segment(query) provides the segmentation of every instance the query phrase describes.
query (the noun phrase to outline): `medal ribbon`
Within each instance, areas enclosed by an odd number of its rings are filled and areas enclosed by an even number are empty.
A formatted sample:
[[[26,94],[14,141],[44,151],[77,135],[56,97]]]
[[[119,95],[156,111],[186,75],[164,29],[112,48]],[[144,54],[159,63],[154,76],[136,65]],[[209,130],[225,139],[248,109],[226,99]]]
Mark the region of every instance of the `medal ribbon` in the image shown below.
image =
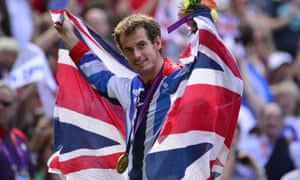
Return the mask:
[[[200,5],[198,5],[194,8],[193,12],[186,15],[167,28],[168,33],[170,33],[175,30],[180,26],[185,23],[186,23],[193,18],[197,16],[201,16],[208,17],[213,21],[212,16],[211,18],[210,12],[206,9],[208,8]]]
[[[140,126],[144,116],[146,112],[146,110],[149,106],[151,99],[154,93],[157,88],[163,77],[162,73],[163,67],[163,65],[159,73],[156,77],[152,85],[151,86],[150,90],[149,90],[147,95],[144,101],[140,111],[138,115],[138,119],[137,119],[135,128],[134,129],[134,133],[135,135],[137,131]],[[129,152],[131,136],[132,132],[132,130],[131,128],[130,135],[126,148],[126,153],[128,153]]]
[[[147,109],[148,109],[150,102],[154,93],[162,79],[163,78],[162,71],[164,65],[163,65],[159,73],[154,80],[154,81],[151,86],[151,87],[148,92],[146,97],[143,102],[143,104],[138,114],[138,116],[135,127],[132,127],[130,130],[129,137],[128,141],[126,145],[126,152],[121,156],[120,157],[117,164],[117,168],[116,169],[118,173],[123,173],[127,167],[128,165],[128,155],[131,144],[131,139],[132,133],[136,134],[138,129],[140,126]],[[137,103],[139,103],[138,100]],[[135,130],[134,131],[134,132],[131,131]],[[140,97],[140,94],[139,95]]]
[[[139,127],[146,112],[147,107],[148,108],[153,95],[159,84],[162,79],[163,75],[162,77],[162,71],[163,67],[162,67],[158,75],[155,79],[152,85],[151,86],[150,90],[149,90],[147,95],[144,101],[140,111],[138,117],[134,131],[134,133],[135,135]]]
[[[20,148],[18,144],[18,142],[16,137],[17,136],[13,134],[13,132],[10,133],[10,138],[12,141],[15,148],[20,159],[21,167],[24,166],[25,166],[26,162],[25,164],[24,154],[22,150]],[[9,151],[5,145],[4,141],[3,141],[1,137],[0,141],[0,145],[2,148],[5,155],[12,166],[15,165],[17,166],[17,164],[12,157]]]

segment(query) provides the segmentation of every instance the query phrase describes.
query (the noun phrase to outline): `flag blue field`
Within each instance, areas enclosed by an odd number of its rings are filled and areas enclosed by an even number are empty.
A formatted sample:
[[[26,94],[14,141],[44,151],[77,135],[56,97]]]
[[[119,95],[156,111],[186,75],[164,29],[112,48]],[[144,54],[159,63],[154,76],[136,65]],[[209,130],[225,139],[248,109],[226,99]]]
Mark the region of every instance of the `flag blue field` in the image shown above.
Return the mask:
[[[182,82],[177,89],[171,96],[171,106],[167,114],[160,133],[146,159],[147,167],[146,171],[148,179],[216,179],[221,173],[228,154],[236,124],[240,106],[243,86],[241,76],[236,62],[230,51],[226,48],[218,35],[212,20],[204,14],[194,18],[199,30],[194,34],[190,43],[180,57],[182,64],[186,66],[193,66],[190,77]],[[68,55],[68,51],[62,47],[59,51],[59,60],[57,78],[59,82],[59,88],[55,110],[55,154],[48,160],[49,172],[60,173],[68,179],[127,179],[126,173],[120,175],[115,170],[117,158],[125,151],[125,114],[121,108],[112,104],[97,94],[94,90],[81,76],[73,62]],[[125,58],[112,48],[102,39],[85,26],[80,19],[65,11],[53,11],[51,15],[58,15],[65,12],[72,21],[78,36],[101,58],[109,69],[120,76],[127,77],[132,77],[136,74],[130,69]]]
[[[115,168],[118,157],[125,151],[125,114],[121,107],[114,105],[103,98],[84,80],[77,68],[69,56],[69,52],[62,44],[59,49],[58,70],[56,75],[58,80],[59,87],[56,100],[56,104],[54,112],[55,119],[54,126],[54,137],[55,153],[49,160],[48,164],[50,172],[62,174],[68,179],[82,179],[94,177],[97,179],[124,179],[124,175],[117,174]],[[103,57],[104,61],[111,70],[124,77],[133,77],[135,74],[129,67],[125,58],[116,51],[107,43],[102,38],[98,36],[77,18],[68,12],[63,10],[51,11],[51,15],[58,18],[65,12],[74,25],[76,33],[81,40],[90,46],[93,52],[99,56]]]

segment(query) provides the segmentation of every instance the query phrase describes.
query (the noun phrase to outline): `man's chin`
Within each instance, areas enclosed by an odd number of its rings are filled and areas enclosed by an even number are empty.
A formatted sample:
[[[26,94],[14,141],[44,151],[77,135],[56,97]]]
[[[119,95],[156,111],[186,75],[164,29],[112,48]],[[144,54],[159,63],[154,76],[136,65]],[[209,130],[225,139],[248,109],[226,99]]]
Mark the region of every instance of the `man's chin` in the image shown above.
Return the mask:
[[[141,66],[135,69],[140,75],[141,75],[145,74],[146,70],[147,69],[143,66]]]

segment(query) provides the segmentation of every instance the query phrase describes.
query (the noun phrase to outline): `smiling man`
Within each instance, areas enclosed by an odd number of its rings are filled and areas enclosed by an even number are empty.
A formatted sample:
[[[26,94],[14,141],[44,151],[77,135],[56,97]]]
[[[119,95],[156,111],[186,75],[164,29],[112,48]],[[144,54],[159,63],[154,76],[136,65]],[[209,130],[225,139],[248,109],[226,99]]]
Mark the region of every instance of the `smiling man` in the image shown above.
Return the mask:
[[[209,9],[202,5],[197,7],[192,14],[194,19],[190,18],[187,24],[193,26],[194,39],[184,52],[186,62],[180,65],[171,63],[170,59],[162,56],[162,43],[160,26],[152,17],[142,14],[133,14],[120,21],[114,30],[113,36],[118,48],[125,56],[130,66],[138,74],[131,78],[119,76],[111,71],[109,67],[105,65],[104,57],[98,56],[81,40],[74,34],[72,25],[66,13],[63,22],[53,24],[66,48],[70,50],[69,54],[83,76],[101,96],[122,107],[126,113],[125,127],[126,131],[126,150],[119,160],[117,166],[117,172],[122,173],[128,169],[128,179],[180,179],[184,178],[213,179],[220,175],[219,170],[220,162],[225,162],[226,157],[221,150],[227,151],[229,149],[236,122],[241,99],[242,85],[241,78],[234,59],[221,42],[212,32],[206,29],[197,31],[201,19],[196,19],[199,14],[205,19],[204,24],[213,25]],[[210,51],[199,44],[209,46]],[[221,143],[214,142],[225,142],[225,146]],[[199,38],[200,32],[202,37],[208,38]],[[213,50],[217,51],[216,55]]]
[[[119,47],[127,58],[131,67],[137,71],[140,74],[143,81],[146,82],[154,79],[159,72],[163,64],[163,59],[161,55],[162,43],[160,35],[160,27],[157,22],[150,18],[144,15],[138,14],[140,15],[133,15],[124,20],[124,23],[120,23],[115,29],[114,35]],[[130,28],[125,26],[129,26],[132,22],[132,27]],[[128,25],[125,24],[128,23]]]
[[[183,66],[177,65],[173,65],[168,58],[163,58],[161,54],[162,46],[160,27],[158,23],[151,17],[141,14],[135,14],[126,18],[117,25],[114,32],[114,37],[118,47],[126,57],[130,65],[139,75],[133,79],[118,78],[113,73],[108,70],[98,57],[93,54],[86,45],[75,36],[70,22],[66,21],[62,24],[56,22],[55,26],[61,38],[68,49],[70,49],[70,56],[77,65],[86,78],[97,90],[102,95],[122,106],[127,111],[127,117],[130,117],[130,124],[126,125],[130,128],[127,133],[127,146],[124,158],[129,157],[129,175],[131,179],[140,179],[145,178],[145,166],[144,162],[147,154],[155,141],[164,119],[165,118],[161,118],[156,121],[153,120],[160,116],[164,117],[169,109],[170,105],[170,98],[168,93],[162,93],[161,84],[162,79],[167,80],[171,74],[176,75]],[[157,107],[157,102],[167,98],[168,99],[163,107]],[[177,86],[178,82],[169,85]]]

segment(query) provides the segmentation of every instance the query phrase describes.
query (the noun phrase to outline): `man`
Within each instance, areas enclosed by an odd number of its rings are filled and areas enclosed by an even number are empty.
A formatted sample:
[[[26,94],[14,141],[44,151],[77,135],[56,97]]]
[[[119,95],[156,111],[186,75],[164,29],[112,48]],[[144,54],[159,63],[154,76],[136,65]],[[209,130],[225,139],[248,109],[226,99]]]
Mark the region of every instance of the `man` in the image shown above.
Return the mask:
[[[260,167],[265,169],[265,173],[268,179],[279,179],[286,173],[294,169],[295,168],[294,163],[291,157],[290,150],[290,146],[287,138],[282,135],[282,131],[284,126],[284,119],[283,112],[279,104],[273,102],[265,105],[261,112],[260,116],[257,123],[257,132],[253,131],[247,139],[247,142],[240,144],[241,150],[242,150],[250,154],[258,164]]]
[[[88,70],[90,75],[86,74],[87,80],[96,87],[99,92],[104,95],[106,94],[109,99],[117,99],[120,104],[127,110],[127,115],[135,121],[134,125],[127,124],[134,128],[129,136],[133,142],[128,143],[129,153],[129,168],[130,166],[129,176],[133,179],[141,179],[143,176],[143,162],[158,133],[163,120],[162,118],[155,124],[152,122],[156,115],[155,101],[157,101],[159,95],[167,98],[168,94],[162,94],[159,90],[162,83],[158,84],[161,79],[166,78],[173,73],[178,73],[182,66],[173,66],[167,58],[164,59],[161,55],[162,44],[160,36],[160,26],[151,18],[141,14],[135,14],[126,18],[116,27],[114,35],[119,47],[127,58],[132,68],[140,75],[133,79],[118,79],[112,73],[105,71],[92,72],[92,69]],[[90,53],[88,48],[74,35],[71,27],[66,21],[63,25],[59,24],[54,24],[60,36],[67,48],[71,50],[70,54],[72,58],[80,68],[85,66],[85,60],[93,60],[91,66],[97,66],[104,71],[105,67],[100,67],[101,63],[96,56]],[[140,125],[137,125],[138,118],[143,103],[147,103],[148,109],[140,120]],[[149,90],[153,95],[152,102],[144,102]],[[167,103],[161,110],[160,114],[165,114],[169,108]],[[132,99],[134,90],[139,91],[139,96]],[[155,80],[157,88],[150,90]],[[134,114],[128,111],[134,108]],[[153,133],[145,133],[152,131],[156,129]]]
[[[99,35],[104,38],[104,39],[110,43],[111,43],[111,28],[113,23],[111,20],[110,15],[106,8],[101,6],[98,1],[97,5],[96,3],[94,4],[92,3],[83,10],[82,16],[85,23],[91,28]]]
[[[101,60],[101,57],[97,57],[84,43],[77,38],[70,23],[65,15],[65,21],[61,23],[55,23],[55,27],[64,44],[70,51],[70,55],[80,71],[89,83],[103,96],[107,98],[112,102],[121,105],[126,112],[126,138],[127,144],[126,151],[120,160],[117,169],[121,173],[127,166],[126,162],[128,159],[128,174],[130,179],[152,179],[153,172],[148,173],[157,167],[151,166],[151,169],[146,167],[148,154],[156,141],[171,105],[171,97],[182,83],[190,76],[193,68],[198,59],[189,66],[173,65],[168,58],[163,58],[161,54],[162,48],[162,44],[160,28],[159,24],[152,18],[148,16],[140,14],[133,14],[122,20],[117,26],[114,31],[114,38],[118,47],[126,57],[130,65],[139,75],[131,79],[118,77],[107,68]],[[195,156],[199,157],[201,153],[207,152],[212,147],[210,143],[199,143],[201,148]],[[172,177],[168,176],[168,178],[181,179],[185,174],[173,172]],[[190,114],[187,111],[180,116],[191,116],[194,114]],[[191,162],[183,162],[175,166],[179,166],[187,164]],[[208,168],[204,176],[211,175]],[[186,101],[197,101],[192,98]],[[184,121],[183,124],[188,124],[188,121]],[[205,99],[201,103],[206,104]],[[198,67],[203,64],[197,64]]]
[[[31,157],[26,136],[19,130],[13,127],[12,126],[12,121],[16,113],[16,93],[7,86],[1,83],[0,84],[0,177],[8,180],[16,178],[19,179],[24,178],[30,179],[34,178],[34,172],[33,165],[31,161]]]

